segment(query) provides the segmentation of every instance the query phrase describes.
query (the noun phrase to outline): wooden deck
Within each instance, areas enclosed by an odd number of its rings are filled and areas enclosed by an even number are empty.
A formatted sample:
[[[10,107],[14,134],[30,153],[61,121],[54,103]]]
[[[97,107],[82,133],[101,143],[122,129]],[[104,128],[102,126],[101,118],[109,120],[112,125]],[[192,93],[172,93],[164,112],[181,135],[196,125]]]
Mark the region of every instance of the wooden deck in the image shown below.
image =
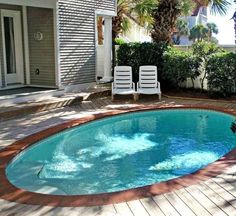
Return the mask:
[[[31,215],[35,216],[40,215],[67,216],[71,215],[86,216],[139,216],[190,216],[194,215],[205,216],[215,215],[223,216],[225,215],[236,216],[236,164],[222,174],[205,182],[162,195],[113,205],[89,207],[58,207],[36,206],[24,205],[0,200],[0,216],[27,215]],[[85,101],[80,105],[36,114],[25,117],[3,122],[0,122],[0,148],[9,145],[14,141],[41,130],[60,123],[83,116],[89,113],[98,112],[115,109],[124,109],[131,106],[137,105],[128,101],[119,101],[111,104],[110,98],[104,98],[91,101]],[[142,104],[162,103],[164,105],[172,104],[177,105],[186,104],[207,105],[218,106],[236,110],[236,103],[193,100],[170,99],[164,98],[162,102],[150,100],[140,100]],[[1,178],[0,180],[0,190],[1,188]]]

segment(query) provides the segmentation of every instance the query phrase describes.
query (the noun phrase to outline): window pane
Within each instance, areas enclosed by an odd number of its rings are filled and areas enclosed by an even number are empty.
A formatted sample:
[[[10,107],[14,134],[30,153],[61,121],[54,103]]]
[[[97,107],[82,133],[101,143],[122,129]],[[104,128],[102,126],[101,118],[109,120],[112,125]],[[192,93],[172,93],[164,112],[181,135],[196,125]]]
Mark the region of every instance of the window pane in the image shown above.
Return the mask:
[[[7,74],[12,74],[16,73],[16,65],[15,48],[14,30],[14,26],[13,19],[12,17],[4,17],[4,21],[5,37],[5,44],[6,58]]]

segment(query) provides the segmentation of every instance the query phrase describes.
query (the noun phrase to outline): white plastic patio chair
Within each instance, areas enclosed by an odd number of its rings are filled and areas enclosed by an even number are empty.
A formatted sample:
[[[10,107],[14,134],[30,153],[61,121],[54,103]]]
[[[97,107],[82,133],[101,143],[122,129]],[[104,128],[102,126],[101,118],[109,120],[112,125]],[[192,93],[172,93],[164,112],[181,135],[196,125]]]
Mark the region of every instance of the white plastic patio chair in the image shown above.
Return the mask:
[[[112,100],[114,100],[114,95],[118,94],[121,95],[126,95],[133,94],[134,96],[134,100],[136,100],[136,96],[135,85],[132,81],[132,68],[129,66],[116,66],[114,70],[114,81],[112,84]]]
[[[146,94],[150,95],[153,94],[157,94],[159,98],[160,101],[161,99],[161,93],[160,82],[158,82],[157,73],[157,67],[155,66],[141,66],[139,69],[139,81],[137,85],[137,94]]]

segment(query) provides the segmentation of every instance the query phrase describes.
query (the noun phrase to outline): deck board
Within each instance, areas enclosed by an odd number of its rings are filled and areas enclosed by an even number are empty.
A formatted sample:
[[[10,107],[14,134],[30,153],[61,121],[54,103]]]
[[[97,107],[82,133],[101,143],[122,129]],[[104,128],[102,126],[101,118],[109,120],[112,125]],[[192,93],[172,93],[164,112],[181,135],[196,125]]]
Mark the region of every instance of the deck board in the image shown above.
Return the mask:
[[[180,214],[184,216],[195,216],[195,215],[191,209],[174,193],[173,192],[171,193],[164,194],[164,195],[171,204],[171,205],[175,207]]]
[[[183,202],[185,202],[186,206],[187,204],[195,214],[195,215],[200,216],[211,216],[211,215],[208,210],[204,208],[190,193],[183,188],[183,189],[178,190],[174,192],[176,194],[181,198]]]
[[[224,212],[229,215],[230,214],[235,211],[236,211],[234,207],[224,199],[220,196],[213,190],[211,189],[206,185],[202,183],[201,182],[198,186],[198,187],[202,192],[205,196],[206,196],[219,208]]]
[[[235,197],[224,188],[215,183],[212,179],[211,179],[206,182],[203,183],[208,186],[210,188],[222,198],[229,204],[232,205],[232,206],[236,212],[236,202]]]
[[[150,215],[144,207],[140,201],[141,200],[133,200],[135,201],[131,201],[127,202],[129,207],[134,215],[137,216],[150,216]]]
[[[142,199],[140,200],[146,210],[149,214],[151,216],[165,216],[161,209],[160,208],[154,201],[152,198],[144,198],[146,199]]]
[[[216,216],[226,216],[227,214],[218,207],[215,203],[210,200],[210,198],[204,195],[201,190],[200,190],[195,186],[191,186],[186,188],[186,190],[203,206],[213,215]]]
[[[125,203],[114,204],[114,208],[115,208],[118,214],[119,215],[134,216],[134,215],[131,210],[127,204],[128,203],[123,202]]]
[[[156,203],[160,208],[165,215],[168,216],[168,215],[175,216],[180,216],[180,215],[173,205],[166,199],[164,195],[161,195],[157,196],[153,197],[153,198]]]

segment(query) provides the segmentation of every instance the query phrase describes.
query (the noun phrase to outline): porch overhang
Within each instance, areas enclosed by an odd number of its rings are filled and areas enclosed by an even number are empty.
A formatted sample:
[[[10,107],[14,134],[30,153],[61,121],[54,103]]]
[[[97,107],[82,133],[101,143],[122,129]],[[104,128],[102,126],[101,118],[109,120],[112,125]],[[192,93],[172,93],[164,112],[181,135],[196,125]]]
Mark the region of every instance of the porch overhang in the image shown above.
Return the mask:
[[[0,5],[1,3],[4,4],[16,5],[25,6],[40,7],[43,8],[54,8],[52,9],[56,8],[56,6],[57,0],[0,0]]]

